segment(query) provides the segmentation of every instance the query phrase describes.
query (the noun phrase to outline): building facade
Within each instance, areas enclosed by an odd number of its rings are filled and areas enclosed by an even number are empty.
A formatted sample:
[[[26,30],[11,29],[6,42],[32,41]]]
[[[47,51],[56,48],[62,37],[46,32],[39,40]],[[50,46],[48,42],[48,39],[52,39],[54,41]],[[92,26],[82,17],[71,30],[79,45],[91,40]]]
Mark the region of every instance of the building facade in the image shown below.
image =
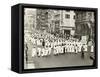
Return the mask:
[[[61,11],[61,21],[60,30],[63,34],[68,36],[73,35],[74,35],[75,29],[75,15],[74,11],[68,10],[65,10]]]
[[[36,20],[37,22],[36,29],[41,30],[48,30],[48,10],[44,9],[36,9],[36,15],[37,13]]]
[[[69,35],[73,35],[75,30],[74,31],[75,25],[75,21],[74,17],[75,15],[74,11],[68,10],[70,11],[62,10],[54,10],[50,9],[46,10],[42,9],[37,9],[37,29],[44,29],[51,33],[54,33],[59,34],[60,33],[65,34],[69,36]]]
[[[93,12],[81,11],[76,11],[76,13],[75,11],[76,15],[75,21],[76,19],[75,23],[76,27],[75,35],[81,38],[82,36],[86,36],[87,39],[93,39],[94,37],[94,21],[95,23],[94,18],[94,13]]]
[[[25,8],[24,11],[24,30],[29,32],[36,28],[36,9],[30,9],[32,8],[28,9],[30,8]]]

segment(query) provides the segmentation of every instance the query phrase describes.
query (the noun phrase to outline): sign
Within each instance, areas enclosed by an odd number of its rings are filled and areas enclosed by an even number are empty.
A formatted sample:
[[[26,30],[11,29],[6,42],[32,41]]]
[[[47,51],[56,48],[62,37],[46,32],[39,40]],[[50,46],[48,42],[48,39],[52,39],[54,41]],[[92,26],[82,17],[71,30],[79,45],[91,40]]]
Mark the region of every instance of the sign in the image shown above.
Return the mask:
[[[81,38],[81,42],[84,44],[88,43],[87,42],[87,36],[82,36]]]

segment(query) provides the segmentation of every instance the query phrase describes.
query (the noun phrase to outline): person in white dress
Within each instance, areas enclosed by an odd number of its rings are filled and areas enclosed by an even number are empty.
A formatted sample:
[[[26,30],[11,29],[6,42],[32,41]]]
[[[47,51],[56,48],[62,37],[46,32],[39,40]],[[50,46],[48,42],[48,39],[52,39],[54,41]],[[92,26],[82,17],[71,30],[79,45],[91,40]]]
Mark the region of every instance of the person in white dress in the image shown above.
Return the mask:
[[[75,47],[75,53],[78,53],[78,47],[76,42]]]
[[[82,44],[81,42],[78,43],[79,51],[80,52],[81,52]]]
[[[69,47],[69,51],[71,54],[72,50],[72,46],[70,42]]]
[[[51,45],[49,45],[47,55],[50,55],[51,53]]]
[[[71,45],[72,50],[71,50],[73,54],[74,52],[74,44]]]
[[[39,47],[40,43],[39,39],[37,39],[37,40],[37,44]]]
[[[54,55],[57,55],[57,46],[55,44],[54,49]]]
[[[45,48],[42,48],[41,55],[42,57],[45,56]]]
[[[67,53],[68,49],[68,43],[66,43],[65,48],[65,53]]]
[[[61,54],[62,52],[62,46],[60,45],[57,46],[58,50],[58,54]]]
[[[87,44],[84,44],[84,51],[87,51]]]
[[[41,55],[41,48],[39,46],[37,49],[37,54],[38,52],[37,56],[40,57]]]
[[[67,52],[70,52],[70,44],[67,44]]]
[[[32,50],[32,57],[33,57],[37,56],[37,52],[35,47],[33,47]]]

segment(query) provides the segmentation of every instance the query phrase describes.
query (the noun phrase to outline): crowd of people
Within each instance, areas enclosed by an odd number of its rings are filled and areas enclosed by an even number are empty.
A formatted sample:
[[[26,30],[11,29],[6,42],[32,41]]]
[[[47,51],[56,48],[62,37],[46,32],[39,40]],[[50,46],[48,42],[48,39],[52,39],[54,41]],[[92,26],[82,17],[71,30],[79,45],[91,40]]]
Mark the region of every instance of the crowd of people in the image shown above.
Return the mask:
[[[58,55],[68,53],[76,53],[81,52],[85,51],[83,52],[87,51],[87,47],[88,47],[87,43],[82,43],[82,41],[78,39],[74,38],[70,38],[66,39],[67,38],[56,37],[56,36],[49,33],[35,30],[34,31],[33,33],[29,32],[25,33],[25,51],[27,52],[29,48],[28,45],[28,43],[32,43],[32,47],[31,49],[32,53],[32,57],[39,56],[37,57],[45,56],[54,55]]]

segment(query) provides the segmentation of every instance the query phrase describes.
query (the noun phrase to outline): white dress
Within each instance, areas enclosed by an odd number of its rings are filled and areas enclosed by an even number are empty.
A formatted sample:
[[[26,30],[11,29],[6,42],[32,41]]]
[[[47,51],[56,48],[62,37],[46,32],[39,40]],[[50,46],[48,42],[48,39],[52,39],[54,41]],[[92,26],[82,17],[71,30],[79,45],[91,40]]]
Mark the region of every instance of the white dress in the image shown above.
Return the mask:
[[[57,47],[54,47],[54,55],[57,54]]]
[[[85,43],[84,47],[84,51],[87,51],[87,45]]]
[[[71,52],[75,52],[73,51],[75,50],[73,45],[70,47],[72,48]]]
[[[68,50],[68,45],[65,45],[65,52],[69,51]]]
[[[48,50],[47,55],[50,55],[51,53],[51,47],[48,47]]]
[[[94,52],[94,46],[92,44],[91,48],[91,52]]]
[[[34,57],[38,54],[36,52],[36,48],[32,48],[32,57]]]
[[[61,53],[64,53],[64,50],[65,46],[62,46],[61,49]]]
[[[58,46],[58,53],[62,53],[62,46]]]
[[[82,44],[80,43],[78,43],[78,51],[81,52]]]
[[[37,39],[37,45],[41,45],[41,43],[39,39]]]
[[[69,52],[72,52],[72,45],[70,45],[69,48]]]
[[[42,48],[41,55],[41,56],[45,56],[45,48]]]
[[[70,47],[71,46],[67,45],[67,52],[70,52]]]
[[[41,48],[37,48],[38,56],[41,56]]]

